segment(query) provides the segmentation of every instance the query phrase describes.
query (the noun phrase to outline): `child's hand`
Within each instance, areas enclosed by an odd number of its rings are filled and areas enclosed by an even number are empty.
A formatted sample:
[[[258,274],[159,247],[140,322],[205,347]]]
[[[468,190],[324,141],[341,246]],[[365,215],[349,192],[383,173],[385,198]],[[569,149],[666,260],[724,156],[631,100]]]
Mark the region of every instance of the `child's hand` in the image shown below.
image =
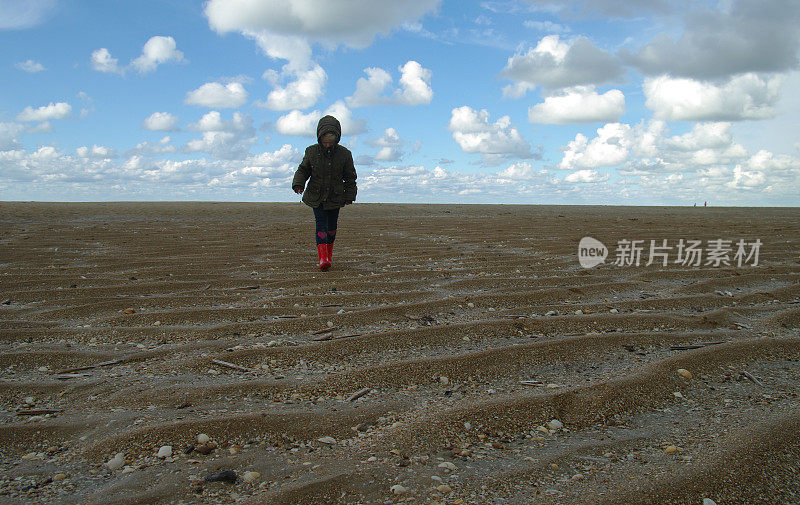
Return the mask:
[[[292,189],[298,194],[302,194],[304,188],[301,186],[296,186]]]

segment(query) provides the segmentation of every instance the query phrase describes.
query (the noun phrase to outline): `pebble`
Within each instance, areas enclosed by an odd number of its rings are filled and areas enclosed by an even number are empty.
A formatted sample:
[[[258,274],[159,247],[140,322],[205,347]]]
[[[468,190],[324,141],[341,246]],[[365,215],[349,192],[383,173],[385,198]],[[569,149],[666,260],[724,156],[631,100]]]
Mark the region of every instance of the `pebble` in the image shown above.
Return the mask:
[[[702,505],[717,505],[715,501],[709,498],[703,498],[703,500]]]
[[[583,311],[579,309],[579,310],[574,311],[574,314],[577,315],[582,315],[583,313]]]
[[[557,430],[563,428],[563,423],[556,419],[554,419],[547,423],[548,428],[552,430]]]
[[[472,426],[471,427],[471,423],[467,422],[464,423],[464,427],[466,430],[470,430]]]
[[[611,308],[609,312],[615,314],[619,312],[619,310],[615,308]]]
[[[135,470],[135,468],[126,465],[122,470],[121,474],[126,474],[133,473]]]
[[[334,438],[329,436],[325,436],[318,439],[319,442],[326,444],[333,445],[337,443],[337,442]]]
[[[115,471],[123,467],[125,463],[124,459],[124,455],[121,451],[120,453],[118,453],[111,459],[106,463],[107,468],[113,471]]]
[[[173,452],[171,446],[165,446],[167,445],[160,447],[156,455],[156,457],[164,459],[164,458],[168,458],[172,456]]]
[[[547,312],[546,311],[545,316],[557,316],[558,314],[558,312],[554,310],[551,310]]]
[[[456,471],[457,469],[456,465],[451,462],[441,462],[443,463],[439,463],[438,468],[443,468],[450,471]]]
[[[268,348],[269,347],[274,347],[279,345],[279,341],[275,340],[272,340],[267,343]]]
[[[673,392],[674,397],[679,398],[684,398],[684,397],[681,392]]]
[[[437,491],[438,491],[443,494],[448,494],[452,492],[452,488],[448,485],[447,484],[443,484],[436,487]]]
[[[223,470],[223,471],[216,473],[209,474],[204,477],[204,480],[210,482],[226,482],[231,484],[235,483],[238,477],[235,471],[231,470]]]
[[[432,475],[431,478],[433,480],[437,482],[441,483],[443,482],[442,478],[436,475]]]
[[[401,485],[397,484],[392,486],[391,486],[390,490],[393,494],[397,495],[401,495],[407,493],[408,489]]]
[[[244,473],[242,478],[245,482],[249,483],[253,483],[261,474],[258,472],[252,471],[248,471]]]
[[[441,376],[440,378],[439,376],[439,382],[443,385],[447,385],[450,383],[449,378],[445,376]]]
[[[669,454],[673,453],[677,451],[677,447],[673,445],[670,445],[665,448],[665,453]]]
[[[555,463],[551,463],[549,466],[551,469],[555,471],[559,469],[559,466]]]
[[[687,379],[691,379],[693,377],[691,373],[687,370],[682,368],[677,370],[677,373],[683,377]]]
[[[206,444],[210,441],[210,437],[206,434],[202,433],[197,436],[197,442],[200,444]]]
[[[471,302],[470,302],[466,305],[470,308],[474,308],[475,306],[475,304]]]
[[[69,476],[65,473],[58,473],[54,475],[53,480],[56,481],[63,480],[67,478]]]

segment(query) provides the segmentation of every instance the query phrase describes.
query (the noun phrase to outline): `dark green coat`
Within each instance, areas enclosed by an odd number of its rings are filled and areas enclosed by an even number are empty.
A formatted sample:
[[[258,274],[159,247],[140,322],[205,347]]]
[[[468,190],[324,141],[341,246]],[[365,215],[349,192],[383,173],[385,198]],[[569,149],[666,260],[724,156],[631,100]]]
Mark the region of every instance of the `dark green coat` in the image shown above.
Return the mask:
[[[351,152],[346,147],[337,144],[341,134],[341,129],[337,120],[331,116],[325,116],[320,120],[317,131],[318,139],[328,132],[335,133],[337,137],[337,142],[328,154],[321,143],[315,144],[308,147],[292,181],[292,188],[305,187],[303,194],[302,201],[313,208],[322,205],[324,209],[340,208],[346,204],[355,201],[357,190],[356,182],[357,176]]]

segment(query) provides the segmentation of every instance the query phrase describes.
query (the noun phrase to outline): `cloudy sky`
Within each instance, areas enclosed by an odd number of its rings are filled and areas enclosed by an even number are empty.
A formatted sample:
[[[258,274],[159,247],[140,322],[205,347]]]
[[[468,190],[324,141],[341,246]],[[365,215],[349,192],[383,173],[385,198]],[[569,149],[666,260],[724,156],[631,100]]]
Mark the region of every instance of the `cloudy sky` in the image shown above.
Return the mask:
[[[508,0],[486,1],[448,0],[212,0],[206,1],[0,0],[0,69],[0,199],[78,201],[143,200],[297,201],[289,182],[322,114],[331,114],[342,120],[345,144],[356,156],[360,202],[506,203],[662,205],[800,205],[800,3],[796,0]]]

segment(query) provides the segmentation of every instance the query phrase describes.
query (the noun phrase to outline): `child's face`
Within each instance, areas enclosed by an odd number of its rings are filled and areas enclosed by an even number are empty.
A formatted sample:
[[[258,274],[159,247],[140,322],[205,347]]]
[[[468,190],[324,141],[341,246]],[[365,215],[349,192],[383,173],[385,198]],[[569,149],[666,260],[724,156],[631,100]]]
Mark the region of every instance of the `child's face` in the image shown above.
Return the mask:
[[[331,148],[334,144],[335,142],[331,140],[322,140],[322,145],[326,148]]]

